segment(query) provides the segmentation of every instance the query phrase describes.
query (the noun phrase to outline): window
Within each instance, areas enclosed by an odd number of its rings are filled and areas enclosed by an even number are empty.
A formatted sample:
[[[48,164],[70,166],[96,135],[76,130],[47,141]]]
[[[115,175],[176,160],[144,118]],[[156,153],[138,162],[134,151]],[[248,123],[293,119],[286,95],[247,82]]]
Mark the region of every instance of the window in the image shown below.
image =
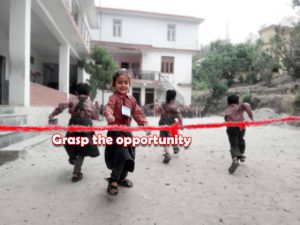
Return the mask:
[[[114,19],[113,22],[113,36],[116,37],[121,37],[122,25],[122,21],[117,19]]]
[[[170,41],[175,41],[176,30],[176,26],[174,25],[169,24],[167,28],[167,40]]]
[[[161,73],[166,73],[173,74],[174,72],[174,57],[170,57],[162,56],[161,61]]]

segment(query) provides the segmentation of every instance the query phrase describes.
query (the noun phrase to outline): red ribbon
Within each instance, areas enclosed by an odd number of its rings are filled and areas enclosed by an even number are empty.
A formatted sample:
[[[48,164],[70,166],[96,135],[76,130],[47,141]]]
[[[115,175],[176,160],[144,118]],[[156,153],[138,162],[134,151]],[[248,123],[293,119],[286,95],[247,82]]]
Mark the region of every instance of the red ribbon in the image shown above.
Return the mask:
[[[288,122],[300,120],[300,116],[296,116],[292,117],[288,117],[276,119],[270,119],[253,121],[233,122],[213,123],[199,124],[185,125],[181,127],[178,122],[170,126],[157,126],[159,127],[152,126],[142,127],[138,127],[116,126],[118,125],[110,126],[89,127],[83,126],[45,126],[41,127],[37,126],[16,126],[0,125],[0,131],[8,131],[29,132],[34,132],[57,131],[69,131],[73,132],[74,131],[103,131],[107,130],[124,131],[129,131],[127,132],[136,131],[157,131],[161,130],[168,131],[173,135],[176,135],[181,128],[186,129],[198,129],[211,128],[230,127],[234,126],[243,128],[248,126],[259,126],[273,123],[282,122]]]

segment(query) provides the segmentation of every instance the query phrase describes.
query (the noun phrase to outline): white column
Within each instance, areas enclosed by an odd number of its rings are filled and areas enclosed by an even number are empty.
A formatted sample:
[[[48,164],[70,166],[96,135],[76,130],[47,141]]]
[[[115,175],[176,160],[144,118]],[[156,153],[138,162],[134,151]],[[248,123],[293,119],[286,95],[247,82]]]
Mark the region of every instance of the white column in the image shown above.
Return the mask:
[[[30,51],[31,19],[31,0],[10,0],[10,13],[9,36],[9,57],[10,65],[9,88],[9,104],[12,105],[30,106]]]
[[[141,106],[144,106],[145,104],[145,97],[146,93],[145,90],[145,86],[142,86],[141,89]]]
[[[59,49],[59,91],[69,94],[69,80],[70,74],[69,76],[70,60],[70,49],[69,45],[61,45]]]
[[[90,74],[86,72],[83,68],[79,68],[78,66],[77,73],[78,73],[77,80],[78,83],[87,83],[87,80],[91,79],[90,78]]]

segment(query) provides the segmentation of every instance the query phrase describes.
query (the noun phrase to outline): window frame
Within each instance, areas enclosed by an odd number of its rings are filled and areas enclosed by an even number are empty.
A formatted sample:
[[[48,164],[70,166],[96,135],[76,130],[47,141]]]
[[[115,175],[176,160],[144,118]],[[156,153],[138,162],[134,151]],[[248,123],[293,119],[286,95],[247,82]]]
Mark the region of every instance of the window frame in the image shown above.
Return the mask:
[[[168,74],[174,74],[175,57],[173,56],[161,56],[161,73]]]
[[[113,37],[122,37],[122,20],[120,19],[113,19]]]
[[[168,24],[167,27],[167,41],[171,42],[175,42],[176,40],[176,25],[174,24]]]

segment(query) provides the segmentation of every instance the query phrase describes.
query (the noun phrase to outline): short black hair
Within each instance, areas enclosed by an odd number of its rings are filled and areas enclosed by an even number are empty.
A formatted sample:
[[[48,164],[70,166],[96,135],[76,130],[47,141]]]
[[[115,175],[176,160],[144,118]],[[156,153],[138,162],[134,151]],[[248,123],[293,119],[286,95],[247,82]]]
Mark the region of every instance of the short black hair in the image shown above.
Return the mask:
[[[117,71],[113,74],[113,78],[112,85],[114,88],[115,84],[115,83],[118,77],[122,75],[126,75],[127,76],[129,80],[129,85],[130,83],[130,76],[127,70],[122,69],[118,71]]]
[[[90,93],[91,88],[89,84],[85,83],[79,83],[77,84],[76,93],[79,95],[89,95]]]
[[[228,95],[227,101],[228,105],[235,104],[239,104],[239,97],[236,95],[230,95],[229,97]]]
[[[176,98],[176,91],[174,90],[167,90],[166,95],[166,103],[169,103]]]

